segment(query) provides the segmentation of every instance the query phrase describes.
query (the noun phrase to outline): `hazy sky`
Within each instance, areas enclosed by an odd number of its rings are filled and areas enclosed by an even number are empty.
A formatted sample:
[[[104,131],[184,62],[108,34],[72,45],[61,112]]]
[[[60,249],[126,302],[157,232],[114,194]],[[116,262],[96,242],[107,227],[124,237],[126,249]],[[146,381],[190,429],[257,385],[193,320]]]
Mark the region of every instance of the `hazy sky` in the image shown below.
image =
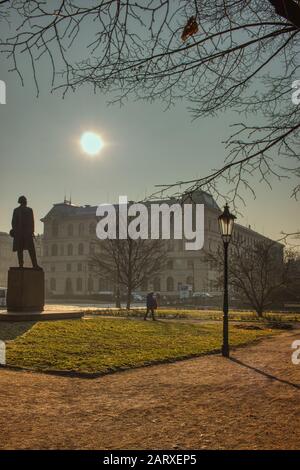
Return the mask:
[[[42,223],[38,220],[49,211],[53,203],[60,202],[72,192],[72,202],[76,204],[94,204],[117,201],[119,195],[126,194],[131,199],[137,200],[154,191],[154,185],[207,174],[211,168],[219,167],[224,159],[225,151],[222,141],[230,134],[229,124],[236,121],[232,116],[192,121],[186,109],[186,103],[178,103],[176,107],[166,112],[160,103],[150,104],[133,101],[121,108],[117,106],[109,107],[105,104],[107,97],[93,94],[90,88],[82,88],[74,94],[69,94],[64,100],[57,94],[49,94],[49,78],[46,65],[40,72],[41,96],[36,98],[29,67],[24,60],[25,87],[21,86],[16,75],[8,72],[10,64],[2,58],[0,68],[0,80],[5,80],[7,87],[7,105],[0,105],[0,231],[9,231],[11,214],[19,195],[24,194],[28,197],[29,205],[35,210],[36,232],[42,232]],[[237,220],[243,224],[251,224],[254,229],[274,238],[278,238],[281,231],[295,231],[300,228],[299,214],[300,204],[289,197],[295,181],[290,180],[274,181],[272,191],[264,183],[256,185],[256,199],[249,193],[246,197],[247,208],[241,208],[244,216]],[[81,132],[93,129],[101,134],[107,145],[95,159],[82,154],[79,143]]]

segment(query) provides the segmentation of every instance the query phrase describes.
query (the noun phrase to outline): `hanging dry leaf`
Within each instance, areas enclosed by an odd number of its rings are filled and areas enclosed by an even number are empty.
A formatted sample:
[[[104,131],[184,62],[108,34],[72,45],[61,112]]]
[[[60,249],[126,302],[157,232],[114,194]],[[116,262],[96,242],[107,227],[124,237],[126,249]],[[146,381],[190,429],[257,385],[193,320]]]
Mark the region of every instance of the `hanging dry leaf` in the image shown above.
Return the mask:
[[[195,16],[191,16],[193,17],[190,17],[185,26],[181,36],[182,41],[186,41],[187,38],[191,36],[192,36],[198,32],[199,28],[198,29],[198,24]]]

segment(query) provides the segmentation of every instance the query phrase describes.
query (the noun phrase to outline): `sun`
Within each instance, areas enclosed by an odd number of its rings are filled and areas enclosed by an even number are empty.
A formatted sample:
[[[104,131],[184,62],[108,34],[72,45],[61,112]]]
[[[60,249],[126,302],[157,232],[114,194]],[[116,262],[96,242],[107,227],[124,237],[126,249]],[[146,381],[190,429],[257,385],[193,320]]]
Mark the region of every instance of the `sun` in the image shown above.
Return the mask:
[[[104,145],[104,143],[100,135],[90,131],[87,131],[82,134],[80,139],[80,143],[83,151],[89,155],[93,156],[98,154],[100,152]]]

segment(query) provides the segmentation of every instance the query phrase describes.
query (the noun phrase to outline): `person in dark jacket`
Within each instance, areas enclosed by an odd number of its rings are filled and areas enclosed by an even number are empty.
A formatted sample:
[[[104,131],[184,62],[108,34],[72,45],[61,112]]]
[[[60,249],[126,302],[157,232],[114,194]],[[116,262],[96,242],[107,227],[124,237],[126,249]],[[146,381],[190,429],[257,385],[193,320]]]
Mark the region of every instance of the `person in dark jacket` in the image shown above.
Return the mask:
[[[20,206],[14,209],[13,213],[12,222],[12,229],[10,233],[13,238],[13,251],[16,251],[18,256],[19,267],[23,268],[24,262],[23,251],[28,250],[31,260],[33,268],[39,269],[40,268],[37,263],[36,253],[33,239],[34,237],[34,219],[33,210],[27,206],[27,200],[25,196],[20,196],[18,200]]]
[[[156,320],[154,312],[157,308],[157,301],[154,295],[154,292],[151,292],[147,294],[146,301],[146,309],[147,307],[146,313],[144,317],[144,320],[146,320],[149,312],[152,316],[152,320]]]

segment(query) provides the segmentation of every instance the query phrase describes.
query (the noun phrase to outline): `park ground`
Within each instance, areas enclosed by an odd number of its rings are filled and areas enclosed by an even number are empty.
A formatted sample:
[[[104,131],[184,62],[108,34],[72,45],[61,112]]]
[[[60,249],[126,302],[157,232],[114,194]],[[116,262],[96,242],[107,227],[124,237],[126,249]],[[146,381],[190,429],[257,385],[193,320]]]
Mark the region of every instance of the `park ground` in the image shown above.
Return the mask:
[[[217,353],[206,355],[219,349],[220,323],[200,323],[163,320],[156,323],[125,319],[97,318],[71,322],[71,344],[66,335],[57,343],[68,322],[46,322],[33,325],[6,326],[2,331],[8,341],[8,360],[14,365],[24,365],[36,372],[0,368],[0,449],[168,449],[295,449],[300,447],[300,365],[294,365],[291,360],[291,343],[300,338],[300,329],[290,331],[270,330],[268,325],[248,329],[247,324],[231,326],[231,337],[236,345],[230,360],[223,358]],[[51,375],[37,371],[58,370],[106,373],[115,370],[119,372],[93,378]],[[85,331],[71,361],[66,361],[66,354],[78,332],[79,324]],[[171,360],[195,355],[200,357],[146,367],[142,366],[161,360]],[[91,354],[91,344],[102,345],[102,355]],[[114,349],[121,350],[112,358],[108,336],[114,337]],[[136,346],[122,353],[130,338]],[[29,353],[32,348],[39,352],[40,360]],[[144,356],[140,358],[141,344],[146,340]],[[51,352],[51,343],[59,349],[58,354]],[[45,354],[47,340],[50,347],[50,355]],[[84,362],[75,359],[85,353]],[[172,340],[166,349],[166,339],[171,336]],[[123,367],[140,367],[121,371]],[[103,359],[106,350],[110,359]],[[185,346],[185,339],[189,341],[189,347]],[[156,355],[163,350],[160,358]]]

